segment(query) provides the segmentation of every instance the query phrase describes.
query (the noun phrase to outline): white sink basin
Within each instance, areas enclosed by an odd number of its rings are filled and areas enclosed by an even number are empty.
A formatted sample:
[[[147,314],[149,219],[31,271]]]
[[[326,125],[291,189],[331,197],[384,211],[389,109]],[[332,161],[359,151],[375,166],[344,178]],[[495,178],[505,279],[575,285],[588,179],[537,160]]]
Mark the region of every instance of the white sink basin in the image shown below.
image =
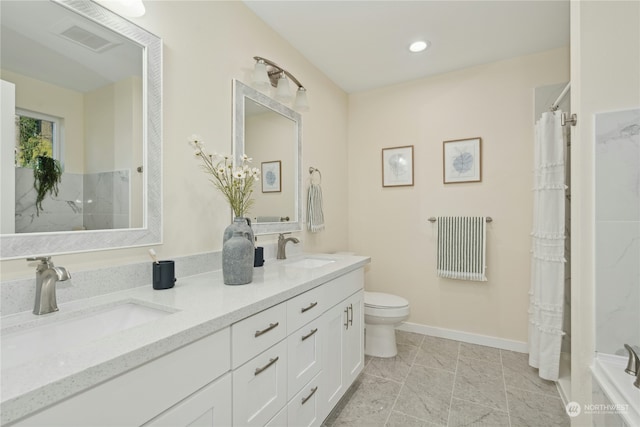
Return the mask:
[[[321,267],[329,264],[335,262],[335,260],[322,258],[304,258],[304,259],[297,261],[288,264],[289,267],[301,268],[310,269]]]
[[[106,308],[100,308],[96,311],[76,317],[36,326],[2,335],[1,346],[1,366],[3,370],[47,355],[67,350],[75,346],[100,339],[114,333],[122,331],[151,321],[170,314],[170,312],[130,302],[126,302]]]

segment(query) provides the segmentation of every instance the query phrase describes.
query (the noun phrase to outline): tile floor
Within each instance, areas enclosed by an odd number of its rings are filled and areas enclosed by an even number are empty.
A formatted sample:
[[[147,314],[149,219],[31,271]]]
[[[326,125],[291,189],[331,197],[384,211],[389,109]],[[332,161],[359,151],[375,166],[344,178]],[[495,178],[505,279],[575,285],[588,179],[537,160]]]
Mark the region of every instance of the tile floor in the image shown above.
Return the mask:
[[[554,383],[540,379],[534,369],[528,366],[528,356],[524,354],[397,330],[398,356],[388,359],[365,357],[365,369],[324,423],[324,427],[387,426],[391,427],[436,426],[539,427],[556,426],[569,426],[570,422]]]

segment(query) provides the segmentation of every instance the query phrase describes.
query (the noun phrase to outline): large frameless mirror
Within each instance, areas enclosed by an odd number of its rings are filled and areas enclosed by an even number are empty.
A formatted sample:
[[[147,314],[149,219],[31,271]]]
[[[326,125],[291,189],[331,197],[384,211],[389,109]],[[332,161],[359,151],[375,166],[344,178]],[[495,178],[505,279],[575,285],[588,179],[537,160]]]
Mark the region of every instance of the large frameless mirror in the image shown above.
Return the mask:
[[[156,244],[161,242],[161,98],[162,44],[161,39],[94,2],[78,0],[54,0],[50,1],[4,1],[0,3],[1,28],[2,130],[1,146],[2,150],[1,258],[5,259]],[[56,166],[46,170],[43,159]],[[46,181],[58,171],[58,181]]]
[[[244,153],[252,159],[252,166],[259,168],[261,172],[260,180],[254,188],[255,203],[248,215],[252,220],[252,226],[256,234],[267,234],[298,231],[302,230],[301,180],[302,122],[300,114],[262,93],[234,79],[233,84],[234,116],[234,157],[236,164],[240,163]]]

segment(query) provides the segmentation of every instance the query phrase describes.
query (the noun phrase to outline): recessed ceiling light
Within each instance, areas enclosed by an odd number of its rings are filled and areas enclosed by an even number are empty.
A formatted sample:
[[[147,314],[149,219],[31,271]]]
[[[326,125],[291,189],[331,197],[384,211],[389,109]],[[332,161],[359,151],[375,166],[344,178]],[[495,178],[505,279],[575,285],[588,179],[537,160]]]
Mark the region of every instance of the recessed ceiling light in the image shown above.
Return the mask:
[[[425,41],[415,41],[417,42],[413,42],[409,47],[409,50],[416,53],[421,52],[425,50],[429,47],[430,43],[431,42]]]

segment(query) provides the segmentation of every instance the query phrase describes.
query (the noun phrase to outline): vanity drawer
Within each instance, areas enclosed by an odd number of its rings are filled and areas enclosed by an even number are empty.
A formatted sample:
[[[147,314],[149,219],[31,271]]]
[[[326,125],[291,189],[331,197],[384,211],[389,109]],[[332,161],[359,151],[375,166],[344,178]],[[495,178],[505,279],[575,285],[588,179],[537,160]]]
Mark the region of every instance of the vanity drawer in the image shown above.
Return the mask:
[[[323,286],[319,286],[295,297],[286,302],[287,308],[287,328],[290,333],[297,330],[305,324],[319,316],[328,308],[326,298],[324,298],[325,290]]]
[[[286,340],[281,342],[268,349],[239,368],[233,371],[233,424],[240,426],[263,426],[277,414],[287,403],[287,351]]]
[[[361,268],[334,279],[323,286],[328,307],[332,307],[356,292],[364,288],[364,269]]]
[[[232,356],[232,368],[234,369],[240,366],[263,351],[286,337],[286,303],[282,303],[277,305],[231,325]]]
[[[288,397],[289,399],[301,390],[304,385],[320,372],[321,368],[321,347],[323,340],[324,330],[324,326],[320,319],[316,319],[291,334],[287,339],[288,355]]]

